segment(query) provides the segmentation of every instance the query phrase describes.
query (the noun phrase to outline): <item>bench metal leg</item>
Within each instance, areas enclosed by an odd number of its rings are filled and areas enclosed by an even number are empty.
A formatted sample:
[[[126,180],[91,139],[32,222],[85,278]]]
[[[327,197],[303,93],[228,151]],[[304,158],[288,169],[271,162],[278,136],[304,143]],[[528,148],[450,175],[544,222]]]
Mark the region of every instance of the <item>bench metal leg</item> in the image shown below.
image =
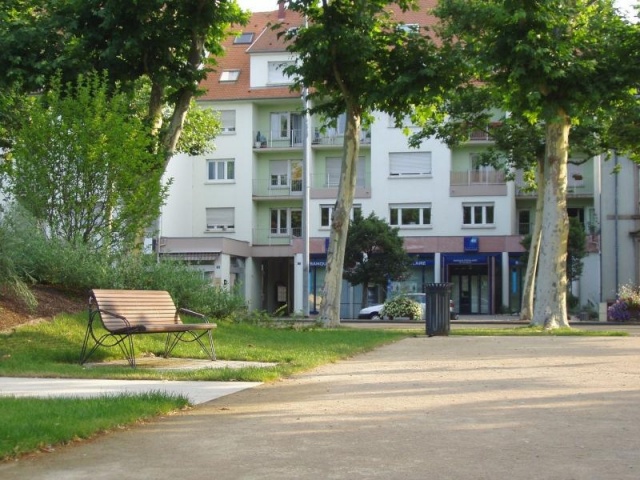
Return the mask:
[[[128,363],[134,369],[136,365],[135,360],[135,354],[133,340],[133,335],[126,335],[121,337],[118,343],[119,347],[127,359]]]
[[[199,344],[204,353],[213,361],[216,361],[215,347],[214,347],[212,331],[208,330],[198,334],[193,331],[170,333],[167,336],[165,343],[165,348],[164,357],[167,359],[177,344],[181,341],[188,343],[195,341]],[[202,338],[204,335],[208,335],[208,346],[203,342]],[[184,334],[190,334],[192,338],[184,338]]]
[[[125,356],[129,365],[135,368],[135,354],[132,335],[118,335],[107,333],[97,338],[90,322],[87,328],[84,339],[80,357],[80,364],[83,365],[93,354],[100,346],[110,347],[118,345]],[[90,338],[94,343],[90,349],[89,347]],[[108,344],[107,345],[108,340],[113,340]]]

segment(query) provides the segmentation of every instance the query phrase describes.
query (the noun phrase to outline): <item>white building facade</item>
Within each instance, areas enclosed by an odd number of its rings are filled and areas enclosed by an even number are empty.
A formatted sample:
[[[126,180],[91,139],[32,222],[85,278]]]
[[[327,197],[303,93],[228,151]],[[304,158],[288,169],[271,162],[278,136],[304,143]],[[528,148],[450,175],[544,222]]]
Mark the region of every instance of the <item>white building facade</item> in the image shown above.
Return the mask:
[[[224,129],[213,152],[197,157],[181,155],[171,159],[166,175],[173,180],[159,226],[157,249],[158,255],[189,260],[218,286],[240,286],[251,309],[304,313],[306,303],[311,314],[319,309],[326,262],[326,247],[332,210],[336,200],[343,146],[344,120],[338,117],[335,127],[325,128],[323,119],[312,117],[307,131],[300,92],[291,92],[281,68],[293,60],[267,24],[283,19],[297,26],[291,12],[255,13],[242,35],[226,42],[226,54],[204,85],[207,90],[199,105],[219,111]],[[418,150],[409,148],[407,136],[385,114],[377,113],[371,126],[362,133],[354,204],[365,216],[372,212],[399,228],[407,251],[414,261],[408,280],[370,288],[369,301],[380,301],[397,291],[422,291],[429,282],[452,282],[452,297],[460,314],[486,314],[519,311],[523,273],[521,240],[533,223],[535,196],[525,192],[517,181],[507,181],[503,172],[476,164],[477,154],[489,145],[492,139],[482,132],[473,133],[466,144],[452,151],[435,138],[424,141]],[[586,225],[598,218],[599,163],[590,161],[574,169],[569,186],[569,211]],[[599,242],[593,237],[583,279],[576,291],[582,302],[599,300],[600,263],[598,253]],[[359,288],[344,284],[341,317],[357,317],[361,295]],[[426,14],[412,12],[408,23],[426,22]]]

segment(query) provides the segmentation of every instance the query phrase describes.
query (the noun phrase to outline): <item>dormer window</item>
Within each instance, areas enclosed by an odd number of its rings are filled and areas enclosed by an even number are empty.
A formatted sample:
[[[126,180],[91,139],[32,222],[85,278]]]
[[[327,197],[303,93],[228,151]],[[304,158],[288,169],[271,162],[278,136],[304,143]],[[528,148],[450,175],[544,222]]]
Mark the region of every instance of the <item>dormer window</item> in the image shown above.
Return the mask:
[[[220,82],[233,82],[237,81],[240,73],[240,70],[224,70],[221,74],[220,78]]]
[[[254,34],[255,33],[253,33],[244,32],[234,38],[234,44],[251,44],[253,40]]]
[[[289,66],[295,63],[291,61],[276,61],[272,62],[268,62],[268,84],[290,84],[293,80],[286,74],[284,70]]]
[[[420,28],[419,24],[400,24],[396,26],[399,32],[400,31],[406,33],[419,33]]]

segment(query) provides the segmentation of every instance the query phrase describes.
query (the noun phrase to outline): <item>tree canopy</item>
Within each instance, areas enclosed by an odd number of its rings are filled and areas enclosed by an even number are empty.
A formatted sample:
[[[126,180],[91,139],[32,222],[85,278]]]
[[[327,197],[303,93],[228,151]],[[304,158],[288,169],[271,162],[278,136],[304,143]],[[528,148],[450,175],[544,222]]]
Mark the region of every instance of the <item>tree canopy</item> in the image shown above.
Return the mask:
[[[29,93],[46,89],[50,79],[59,74],[64,84],[92,71],[107,71],[112,85],[117,83],[125,90],[137,88],[139,79],[148,79],[151,93],[147,97],[147,123],[151,131],[158,139],[165,156],[165,164],[176,151],[186,115],[192,100],[199,94],[199,82],[205,78],[215,62],[215,57],[223,54],[221,40],[231,33],[230,25],[246,23],[248,15],[240,9],[235,0],[147,0],[141,3],[124,0],[8,0],[0,5],[0,62],[4,66],[0,76],[0,87],[17,86]],[[162,110],[168,107],[170,114],[165,116]]]
[[[306,21],[300,28],[286,30],[282,33],[290,42],[288,49],[299,58],[294,65],[287,67],[286,72],[295,79],[293,88],[309,91],[308,97],[312,103],[311,113],[320,113],[332,119],[346,112],[346,123],[343,155],[337,202],[333,214],[327,257],[327,266],[320,317],[323,323],[330,326],[338,326],[343,262],[356,181],[356,161],[358,157],[361,124],[373,110],[388,111],[407,111],[405,97],[394,97],[392,85],[398,81],[398,71],[421,56],[424,62],[430,43],[428,38],[409,28],[399,20],[398,14],[418,7],[414,0],[359,0],[355,1],[339,0],[290,0],[285,3],[289,9],[300,14]],[[438,75],[432,74],[431,79],[436,81]],[[426,55],[416,55],[417,50]]]
[[[551,327],[566,325],[566,259],[568,228],[566,205],[566,181],[570,131],[579,125],[614,115],[621,103],[637,104],[637,31],[616,13],[611,0],[550,0],[546,2],[477,0],[441,0],[434,12],[441,19],[438,32],[443,44],[443,53],[450,57],[452,65],[451,75],[457,86],[444,92],[448,98],[455,98],[450,107],[459,108],[459,118],[477,120],[485,107],[497,109],[544,130],[544,152],[540,171],[543,175],[538,186],[543,199],[542,220],[544,224],[541,241],[546,247],[541,250],[538,273],[545,280],[536,282],[536,300],[533,322]],[[442,111],[433,112],[430,104],[418,110],[436,123],[445,117]],[[418,82],[413,89],[418,93],[421,86]],[[482,91],[483,95],[475,96],[474,90]],[[421,70],[417,67],[416,78]]]
[[[363,285],[362,309],[366,306],[368,286],[374,284],[386,285],[388,281],[402,279],[406,274],[411,263],[411,259],[405,251],[403,245],[403,239],[398,234],[400,229],[391,227],[388,223],[378,217],[372,212],[367,218],[357,214],[351,222],[349,229],[346,246],[343,277],[353,285]]]
[[[104,75],[96,74],[80,76],[77,82],[64,85],[54,79],[51,89],[42,95],[33,97],[22,113],[22,120],[14,137],[14,144],[9,156],[2,166],[9,180],[7,186],[14,199],[34,217],[49,238],[63,239],[73,245],[81,244],[109,250],[133,246],[137,234],[157,217],[166,189],[161,183],[163,155],[153,149],[153,139],[136,111],[132,109],[131,95],[111,90]]]

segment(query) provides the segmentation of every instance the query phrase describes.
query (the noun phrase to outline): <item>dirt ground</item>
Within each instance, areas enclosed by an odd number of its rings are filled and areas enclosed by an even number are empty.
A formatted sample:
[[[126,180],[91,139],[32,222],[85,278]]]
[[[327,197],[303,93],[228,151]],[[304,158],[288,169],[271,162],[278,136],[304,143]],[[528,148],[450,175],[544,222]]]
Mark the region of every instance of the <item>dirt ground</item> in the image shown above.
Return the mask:
[[[32,310],[25,303],[20,301],[14,294],[4,289],[0,289],[0,332],[8,330],[22,324],[50,320],[55,316],[61,313],[75,313],[81,311],[86,308],[87,302],[81,295],[62,292],[54,288],[39,286],[33,288],[32,291],[38,302],[37,307]]]

